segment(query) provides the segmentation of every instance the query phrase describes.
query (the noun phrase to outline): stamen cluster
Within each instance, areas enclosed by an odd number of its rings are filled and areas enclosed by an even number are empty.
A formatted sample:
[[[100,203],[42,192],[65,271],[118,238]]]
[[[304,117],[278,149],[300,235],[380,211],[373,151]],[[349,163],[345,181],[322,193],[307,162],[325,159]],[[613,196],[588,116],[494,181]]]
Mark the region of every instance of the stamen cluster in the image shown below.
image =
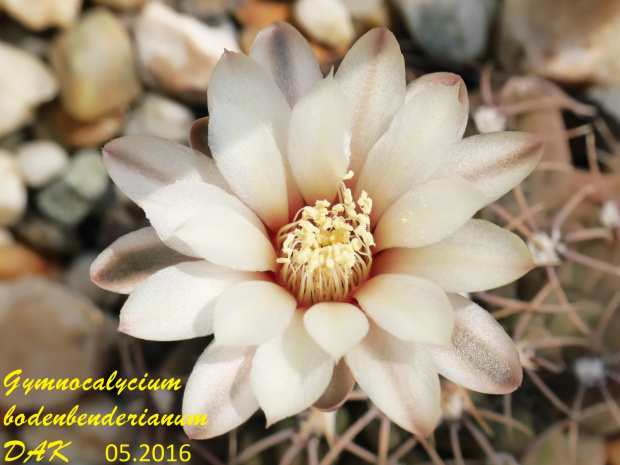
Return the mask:
[[[307,304],[330,301],[341,301],[367,277],[372,263],[372,256],[370,247],[375,245],[370,229],[370,214],[372,207],[372,201],[364,190],[355,204],[351,191],[343,183],[338,191],[339,203],[332,205],[326,200],[317,201],[314,207],[306,206],[298,212],[293,222],[282,227],[278,233],[277,240],[280,256],[277,261],[281,266],[281,276],[285,286],[295,295],[300,303]],[[344,180],[352,178],[352,173],[348,173]]]

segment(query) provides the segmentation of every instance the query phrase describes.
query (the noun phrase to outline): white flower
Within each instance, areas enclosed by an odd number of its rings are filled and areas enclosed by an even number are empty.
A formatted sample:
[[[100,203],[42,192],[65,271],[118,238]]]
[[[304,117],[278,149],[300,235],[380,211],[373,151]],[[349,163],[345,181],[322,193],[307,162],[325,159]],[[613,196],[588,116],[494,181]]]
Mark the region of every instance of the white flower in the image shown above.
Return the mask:
[[[528,248],[517,236],[486,221],[470,219],[474,213],[515,186],[533,169],[542,154],[540,141],[524,133],[494,133],[462,139],[468,112],[466,89],[460,77],[445,73],[426,75],[406,87],[404,61],[394,36],[385,27],[368,32],[349,51],[337,72],[323,77],[310,46],[290,24],[274,23],[259,34],[249,57],[226,51],[214,71],[209,90],[208,142],[214,159],[163,139],[133,135],[110,142],[103,150],[109,175],[146,213],[153,226],[122,237],[103,252],[92,267],[92,278],[104,288],[130,294],[120,316],[120,330],[137,337],[155,340],[178,340],[214,334],[215,339],[196,363],[184,393],[184,412],[209,414],[208,426],[186,428],[191,438],[207,438],[222,434],[245,422],[260,406],[271,424],[311,406],[329,410],[342,405],[356,380],[374,403],[396,423],[414,433],[429,435],[440,417],[438,373],[470,389],[488,393],[508,393],[520,385],[522,374],[518,353],[508,335],[486,311],[456,293],[486,290],[515,280],[534,266]],[[194,133],[194,147],[207,136]]]

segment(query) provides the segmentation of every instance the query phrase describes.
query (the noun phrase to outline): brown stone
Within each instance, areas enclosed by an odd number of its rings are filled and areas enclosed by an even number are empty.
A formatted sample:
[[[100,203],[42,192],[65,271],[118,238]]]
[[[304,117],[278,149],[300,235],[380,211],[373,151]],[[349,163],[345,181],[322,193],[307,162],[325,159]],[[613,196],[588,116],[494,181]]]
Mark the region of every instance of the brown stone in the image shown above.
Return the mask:
[[[131,41],[128,32],[121,22],[106,9],[97,8],[86,13],[76,28],[63,34],[54,42],[51,52],[51,61],[61,84],[61,102],[66,111],[74,118],[81,121],[93,121],[110,112],[124,108],[142,92],[135,67]]]
[[[47,271],[47,264],[41,257],[29,249],[19,244],[0,246],[0,280],[13,279],[26,275],[43,274]]]
[[[290,15],[290,5],[286,3],[272,1],[258,0],[249,0],[236,10],[235,15],[238,21],[247,27],[252,27],[261,29],[275,21],[286,21]]]

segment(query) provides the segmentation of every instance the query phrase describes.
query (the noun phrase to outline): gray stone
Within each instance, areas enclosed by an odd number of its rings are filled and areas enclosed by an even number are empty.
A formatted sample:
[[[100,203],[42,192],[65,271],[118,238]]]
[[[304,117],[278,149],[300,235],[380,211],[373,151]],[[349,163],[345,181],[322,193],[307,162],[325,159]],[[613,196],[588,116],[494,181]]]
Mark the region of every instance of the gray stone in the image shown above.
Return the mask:
[[[404,15],[406,23],[410,32],[424,50],[437,61],[463,63],[478,58],[486,49],[490,17],[488,2],[484,0],[396,0]]]
[[[191,110],[185,106],[175,101],[153,93],[148,93],[140,104],[133,113],[124,130],[124,134],[144,134],[162,137],[171,140],[181,143],[187,143],[189,136],[189,129],[195,118]]]
[[[64,177],[64,182],[76,192],[80,196],[89,202],[93,203],[99,200],[107,190],[110,180],[103,164],[101,152],[97,150],[83,150],[74,154],[72,161]]]

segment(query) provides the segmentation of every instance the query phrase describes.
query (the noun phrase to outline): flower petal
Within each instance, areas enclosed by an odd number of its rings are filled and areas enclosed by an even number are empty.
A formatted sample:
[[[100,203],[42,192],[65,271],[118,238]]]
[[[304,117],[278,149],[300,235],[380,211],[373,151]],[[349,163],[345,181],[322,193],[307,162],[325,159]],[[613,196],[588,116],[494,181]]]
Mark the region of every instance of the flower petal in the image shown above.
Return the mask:
[[[437,285],[429,280],[408,275],[396,274],[377,275],[354,291],[353,295],[358,301],[361,307],[374,322],[393,335],[405,341],[449,345],[454,325],[453,311],[445,292]]]
[[[190,129],[190,146],[192,149],[200,152],[211,158],[212,158],[211,150],[208,144],[208,134],[209,116],[195,120]]]
[[[261,122],[257,127],[265,125],[274,138],[279,151],[282,155],[285,169],[289,204],[292,212],[296,212],[301,206],[303,202],[301,195],[294,181],[286,154],[290,114],[291,110],[288,101],[267,70],[253,59],[244,55],[226,51],[215,67],[209,86],[208,97],[209,114],[213,117],[217,108],[226,108],[230,106],[240,110],[251,121],[257,120]],[[209,144],[213,150],[213,142],[209,135]]]
[[[163,187],[179,181],[203,182],[217,186],[224,190],[229,192],[229,187],[217,168],[214,161],[203,154],[189,148],[165,139],[143,135],[131,135],[116,139],[106,144],[103,149],[103,158],[106,169],[113,180],[123,192],[136,202],[140,199]]]
[[[460,137],[462,122],[462,106],[459,100],[460,81],[450,86],[442,84],[429,86],[396,113],[388,130],[375,145],[369,153],[360,176],[355,197],[359,197],[361,190],[365,190],[373,200],[373,222],[377,221],[391,204],[406,192],[428,180],[441,165],[448,149]]]
[[[395,37],[387,28],[381,27],[368,32],[357,41],[345,56],[336,74],[336,80],[341,86],[350,103],[352,111],[352,132],[354,136],[351,142],[351,150],[352,154],[350,167],[356,175],[360,173],[367,155],[380,137],[387,130],[396,111],[403,105],[405,96],[405,70],[403,57]]]
[[[162,269],[148,278],[133,291],[121,310],[120,317],[119,331],[143,339],[164,341],[186,339],[213,334],[213,311],[217,297],[225,290],[234,284],[249,280],[263,280],[267,278],[261,273],[237,271],[221,267],[205,261],[182,263]]]
[[[440,417],[440,389],[439,378],[433,361],[424,345],[406,342],[394,337],[380,328],[371,321],[369,333],[364,340],[345,355],[345,360],[360,386],[376,406],[389,417],[392,421],[411,433],[427,436],[432,432]]]
[[[427,346],[441,375],[462,386],[480,392],[491,394],[504,394],[514,391],[522,382],[522,370],[518,352],[513,342],[500,325],[488,312],[469,300],[457,294],[449,295],[455,314],[455,327],[451,347]]]
[[[332,356],[336,362],[349,350],[366,336],[369,328],[367,318],[361,310],[353,305],[347,303],[323,302],[313,306],[304,313],[304,324],[308,333],[321,348]]]
[[[302,95],[311,87],[323,77],[316,57],[311,47],[299,31],[286,22],[276,21],[262,30],[257,36],[250,52],[250,56],[264,67],[272,76],[275,82],[284,94],[292,108]]]
[[[178,182],[165,187],[138,201],[161,239],[169,246],[184,254],[201,257],[220,265],[248,271],[275,270],[275,252],[267,236],[262,222],[252,211],[237,198],[214,186],[202,183]]]
[[[295,311],[297,303],[295,298],[281,287],[271,282],[255,281],[247,281],[232,286],[220,295],[215,306],[213,328],[217,344],[224,346],[236,346],[259,345],[277,336],[287,328]]]
[[[445,178],[430,181],[407,192],[390,207],[382,217],[373,233],[376,244],[375,253],[384,249],[392,247],[421,247],[438,242],[452,234],[474,215],[485,204],[486,198],[482,192],[471,183],[461,178]]]
[[[268,425],[295,414],[308,407],[318,400],[329,384],[332,376],[334,364],[333,359],[316,344],[306,331],[303,322],[303,313],[297,310],[289,327],[279,336],[258,347],[254,360],[251,373],[252,386],[257,399],[267,418]]]
[[[285,168],[281,153],[271,132],[264,122],[241,107],[230,104],[215,107],[210,117],[208,138],[211,151],[218,168],[236,195],[259,215],[272,231],[276,231],[288,221],[288,200]]]
[[[519,184],[536,166],[540,160],[543,150],[543,144],[539,137],[530,133],[516,132],[495,132],[465,138],[452,146],[448,152],[444,163],[433,177],[446,177],[461,176],[471,182],[483,192],[488,198],[487,203],[494,201]]]
[[[456,232],[442,241],[422,248],[396,248],[383,251],[373,263],[373,273],[378,274],[387,273],[410,274],[426,278],[438,284],[447,292],[475,292],[497,287],[518,279],[534,267],[532,256],[527,246],[518,236],[489,222],[481,220],[471,220]]]
[[[347,399],[355,384],[355,379],[343,358],[335,365],[331,380],[323,395],[312,405],[313,408],[324,411],[333,411],[341,407]]]
[[[147,227],[127,234],[118,239],[102,252],[91,265],[91,278],[100,288],[119,293],[128,294],[147,278],[163,268],[183,262],[195,260],[194,258],[183,255],[168,247],[161,241],[152,227]]]
[[[459,133],[459,138],[462,136],[466,128],[469,114],[469,102],[467,88],[461,77],[455,74],[446,72],[436,72],[427,74],[419,77],[413,81],[407,86],[405,99],[406,104],[418,95],[423,93],[429,88],[435,86],[451,86],[459,84],[459,90],[458,99],[461,105],[461,129]]]
[[[191,439],[208,439],[226,433],[245,422],[259,408],[258,403],[251,389],[250,374],[252,360],[255,351],[254,347],[227,348],[210,346],[206,349],[198,360],[189,378],[184,392],[182,410],[184,415],[208,414],[208,424],[204,426],[196,425],[185,425],[184,430]]]
[[[292,110],[288,151],[292,172],[307,205],[314,205],[317,200],[333,201],[349,165],[351,136],[350,127],[350,114],[346,99],[340,88],[331,75],[313,86],[297,103]]]

